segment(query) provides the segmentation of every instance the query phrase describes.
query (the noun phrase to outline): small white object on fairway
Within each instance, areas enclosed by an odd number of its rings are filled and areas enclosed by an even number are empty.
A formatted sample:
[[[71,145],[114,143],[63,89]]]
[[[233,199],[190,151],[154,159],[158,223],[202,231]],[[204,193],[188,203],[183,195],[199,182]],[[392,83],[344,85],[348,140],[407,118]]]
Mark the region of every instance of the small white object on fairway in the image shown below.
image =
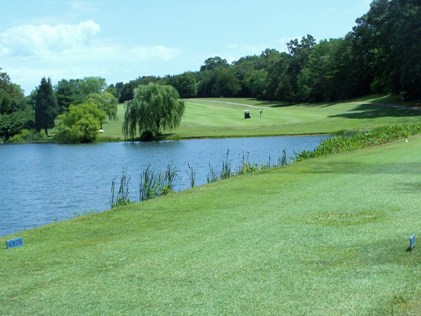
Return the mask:
[[[405,142],[408,143],[408,139],[406,139]]]

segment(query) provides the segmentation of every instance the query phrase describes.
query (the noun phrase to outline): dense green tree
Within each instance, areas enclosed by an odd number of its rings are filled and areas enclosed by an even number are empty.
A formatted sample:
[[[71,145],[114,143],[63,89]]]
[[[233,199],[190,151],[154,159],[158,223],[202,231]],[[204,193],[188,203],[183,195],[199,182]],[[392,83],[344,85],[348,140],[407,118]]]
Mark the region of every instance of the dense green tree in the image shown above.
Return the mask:
[[[19,85],[12,83],[6,72],[2,72],[0,67],[0,142],[7,142],[10,138],[19,133],[24,129],[32,128],[34,123],[34,111],[32,110],[27,102],[23,92]]]
[[[98,77],[86,77],[79,81],[80,88],[80,92],[83,97],[84,101],[90,94],[103,92],[106,88],[107,86],[106,81],[104,78]]]
[[[388,92],[397,93],[405,91],[411,98],[421,98],[421,90],[421,2],[412,0],[375,0],[371,3],[369,12],[357,20],[357,24],[354,28],[352,34],[353,51],[352,58],[359,61],[353,65],[362,69],[360,83],[363,88],[359,94],[366,94],[370,92]]]
[[[190,98],[195,97],[197,96],[198,86],[195,75],[191,72],[186,72],[184,73],[179,75],[173,76],[168,76],[164,78],[165,83],[173,86],[178,92],[181,98]]]
[[[212,87],[212,96],[236,97],[241,89],[240,81],[236,76],[232,68],[224,68],[216,72],[215,81]]]
[[[298,77],[298,100],[305,102],[320,102],[326,100],[328,101],[337,99],[339,95],[336,82],[336,66],[337,60],[335,59],[337,50],[341,48],[341,39],[332,39],[328,41],[324,40],[313,48],[304,67],[301,71]]]
[[[114,95],[109,92],[103,92],[101,93],[94,93],[88,96],[87,100],[86,98],[86,103],[91,103],[96,104],[99,109],[105,112],[108,117],[109,120],[116,120],[117,118],[117,100]]]
[[[106,116],[105,112],[99,109],[95,104],[89,103],[85,103],[77,105],[71,105],[68,113],[65,113],[58,116],[56,129],[55,140],[61,143],[84,143],[95,142],[101,122],[105,120]]]
[[[54,121],[57,116],[59,112],[57,102],[52,86],[50,78],[46,79],[42,78],[40,85],[37,90],[37,93],[35,103],[35,126],[37,131],[44,130],[48,137],[48,128],[52,128],[55,126]]]
[[[83,102],[84,97],[81,92],[80,85],[80,79],[72,79],[68,80],[62,79],[57,84],[55,87],[55,92],[60,113],[67,112],[71,104],[78,104]]]
[[[158,77],[152,76],[142,76],[123,85],[120,90],[118,102],[122,103],[126,101],[132,100],[134,96],[134,89],[140,85],[146,85],[150,83],[156,83],[162,80]]]
[[[34,112],[28,108],[27,110],[23,111],[18,111],[7,114],[0,114],[0,142],[6,142],[12,137],[18,134],[25,129],[33,128],[34,120]]]
[[[280,54],[276,49],[267,49],[262,52],[260,56],[255,55],[243,57],[232,63],[232,70],[239,81],[241,88],[237,95],[243,97],[250,97],[265,98],[265,89],[268,77],[268,70],[277,59],[279,58]]]
[[[125,101],[120,101],[122,93],[122,90],[124,86],[124,83],[122,82],[118,82],[114,85],[115,91],[115,97],[117,98],[118,102],[123,102]]]
[[[205,60],[204,65],[201,66],[200,70],[201,72],[209,70],[214,70],[221,67],[224,68],[229,67],[229,65],[226,59],[224,59],[218,56],[214,57],[212,57]]]
[[[290,62],[291,56],[286,53],[282,53],[279,57],[270,64],[268,68],[268,73],[264,93],[265,99],[278,100],[285,100],[285,96],[290,90],[290,84],[287,73],[288,67]]]
[[[174,87],[167,85],[162,85],[154,83],[146,85],[141,85],[134,90],[134,96],[133,100],[126,102],[125,106],[126,110],[123,125],[123,131],[126,138],[134,139],[138,130],[140,135],[144,132],[149,132],[155,136],[159,135],[162,130],[171,130],[179,126],[184,110],[184,102],[179,99],[179,95],[177,91]]]

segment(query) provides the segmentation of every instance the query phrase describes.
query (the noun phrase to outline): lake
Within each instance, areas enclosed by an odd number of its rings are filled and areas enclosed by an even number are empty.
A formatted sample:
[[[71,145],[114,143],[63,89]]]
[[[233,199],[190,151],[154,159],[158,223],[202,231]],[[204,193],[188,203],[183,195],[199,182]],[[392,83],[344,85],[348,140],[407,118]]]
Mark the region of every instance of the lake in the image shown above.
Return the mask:
[[[121,175],[124,168],[130,178],[130,194],[132,200],[138,200],[138,189],[140,173],[150,165],[154,170],[163,172],[168,164],[172,164],[178,170],[176,191],[190,188],[190,180],[187,172],[189,163],[196,173],[196,186],[206,184],[211,165],[218,173],[228,151],[231,167],[235,170],[240,166],[244,156],[250,163],[274,165],[282,155],[282,149],[286,150],[288,158],[293,157],[295,152],[314,149],[326,136],[286,136],[284,137],[267,137],[189,140],[152,142],[127,142],[74,145],[42,144],[0,144],[0,160],[1,164],[0,179],[0,236],[17,232],[56,221],[67,219],[83,213],[107,210],[111,205],[111,183],[114,178]]]

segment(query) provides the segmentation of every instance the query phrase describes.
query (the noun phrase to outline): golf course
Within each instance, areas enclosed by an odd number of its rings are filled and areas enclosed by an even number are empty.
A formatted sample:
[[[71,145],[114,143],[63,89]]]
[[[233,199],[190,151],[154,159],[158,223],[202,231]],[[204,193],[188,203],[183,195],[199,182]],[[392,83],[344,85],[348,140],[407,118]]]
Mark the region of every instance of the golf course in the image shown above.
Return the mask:
[[[187,99],[185,103],[186,110],[180,125],[177,129],[164,136],[170,139],[263,136],[286,135],[331,134],[343,131],[358,130],[368,130],[380,126],[406,123],[407,124],[418,123],[421,111],[414,110],[418,103],[399,102],[399,98],[393,98],[389,96],[371,96],[345,102],[286,105],[280,103],[253,99],[235,98]],[[104,132],[100,137],[113,140],[124,140],[121,126],[124,119],[124,104],[119,104],[117,115],[118,119],[107,122],[104,126]],[[244,111],[250,111],[251,119],[244,119]]]
[[[421,202],[421,135],[415,135],[378,146],[295,162],[287,166],[265,169],[146,201],[95,214],[89,214],[0,238],[2,244],[15,237],[23,237],[23,246],[10,249],[0,248],[0,315],[107,314],[146,315],[418,315],[421,308],[421,254],[417,246],[408,252],[410,234],[421,232],[420,206]],[[411,106],[389,106],[385,98],[372,97],[346,102],[318,104],[285,105],[248,99],[187,99],[185,114],[179,128],[165,136],[175,139],[206,137],[223,137],[334,133],[345,131],[369,130],[381,126],[400,124],[418,124],[421,112]],[[103,137],[109,139],[123,139],[121,129],[124,107],[119,105],[118,120],[105,123]],[[250,111],[251,119],[244,119],[244,110]]]

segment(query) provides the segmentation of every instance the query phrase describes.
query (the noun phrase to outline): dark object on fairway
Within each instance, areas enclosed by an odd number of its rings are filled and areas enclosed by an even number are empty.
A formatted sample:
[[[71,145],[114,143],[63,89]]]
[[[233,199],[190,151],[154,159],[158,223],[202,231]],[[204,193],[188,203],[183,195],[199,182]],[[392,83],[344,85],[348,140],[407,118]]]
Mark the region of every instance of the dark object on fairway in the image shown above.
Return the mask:
[[[416,242],[416,240],[415,233],[413,233],[410,238],[409,241],[410,243],[408,249],[407,247],[407,251],[412,251],[414,249]]]
[[[250,113],[249,111],[244,111],[244,119],[250,119],[251,118]]]
[[[260,117],[262,117],[263,109],[261,109],[260,112]]]
[[[22,237],[18,237],[20,238],[17,238],[9,240],[6,241],[6,246],[8,249],[17,247],[22,246],[23,246],[23,241]]]

